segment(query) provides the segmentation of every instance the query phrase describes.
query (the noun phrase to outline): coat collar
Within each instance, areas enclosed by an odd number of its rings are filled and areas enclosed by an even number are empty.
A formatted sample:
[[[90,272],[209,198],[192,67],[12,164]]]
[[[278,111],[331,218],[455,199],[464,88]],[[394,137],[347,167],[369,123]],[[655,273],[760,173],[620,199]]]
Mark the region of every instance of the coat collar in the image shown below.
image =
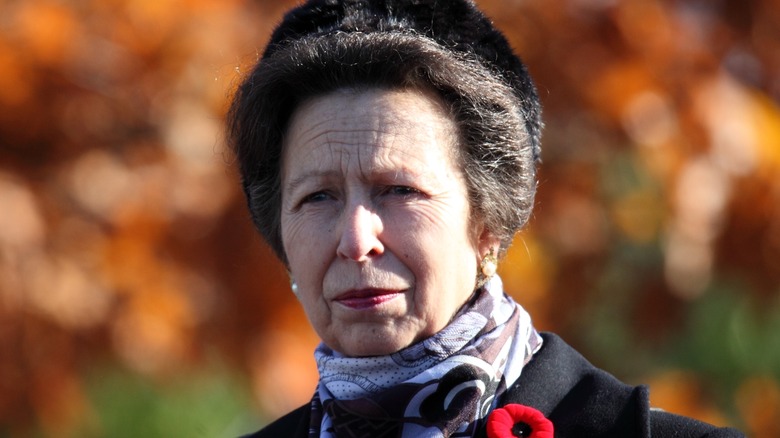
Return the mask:
[[[647,388],[643,386],[632,387],[621,382],[610,374],[597,368],[555,334],[543,332],[544,345],[526,367],[515,385],[508,389],[500,404],[516,403],[532,407],[540,411],[555,424],[556,436],[623,436],[642,437],[649,436],[649,400]]]

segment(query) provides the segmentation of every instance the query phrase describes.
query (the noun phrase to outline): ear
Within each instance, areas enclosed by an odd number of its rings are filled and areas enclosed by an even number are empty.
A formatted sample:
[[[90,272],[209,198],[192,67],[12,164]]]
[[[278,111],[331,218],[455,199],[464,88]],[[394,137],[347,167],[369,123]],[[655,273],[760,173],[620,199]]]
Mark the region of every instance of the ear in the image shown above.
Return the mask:
[[[501,242],[499,238],[486,228],[487,227],[482,226],[477,238],[477,246],[479,261],[487,254],[492,254],[498,257]]]

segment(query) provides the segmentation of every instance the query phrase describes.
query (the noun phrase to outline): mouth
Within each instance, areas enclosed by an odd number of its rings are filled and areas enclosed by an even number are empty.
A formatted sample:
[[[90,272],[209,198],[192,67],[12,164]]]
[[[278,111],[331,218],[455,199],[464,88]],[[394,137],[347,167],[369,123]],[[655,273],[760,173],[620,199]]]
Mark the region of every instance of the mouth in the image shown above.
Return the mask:
[[[392,289],[382,289],[366,288],[368,289],[350,290],[338,296],[335,301],[349,308],[357,310],[362,310],[372,308],[394,299],[403,295],[405,291]]]

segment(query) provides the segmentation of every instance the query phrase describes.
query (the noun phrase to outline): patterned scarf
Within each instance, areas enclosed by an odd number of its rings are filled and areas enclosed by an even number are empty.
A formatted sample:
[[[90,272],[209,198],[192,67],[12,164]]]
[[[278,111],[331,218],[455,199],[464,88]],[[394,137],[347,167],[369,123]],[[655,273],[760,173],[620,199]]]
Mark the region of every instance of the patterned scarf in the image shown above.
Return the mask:
[[[519,377],[523,367],[541,346],[542,339],[532,326],[529,314],[508,295],[504,294],[500,278],[494,275],[460,311],[444,329],[427,339],[388,356],[361,358],[345,357],[322,344],[314,351],[320,378],[311,406],[310,438],[325,437],[471,437],[504,393]]]

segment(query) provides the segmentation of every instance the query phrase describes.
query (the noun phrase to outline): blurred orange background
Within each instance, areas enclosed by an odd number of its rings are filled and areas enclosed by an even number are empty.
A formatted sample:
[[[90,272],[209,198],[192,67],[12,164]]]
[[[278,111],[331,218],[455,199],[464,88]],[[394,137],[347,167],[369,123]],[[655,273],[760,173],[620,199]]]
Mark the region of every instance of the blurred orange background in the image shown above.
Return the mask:
[[[6,0],[0,4],[0,436],[83,437],[114,436],[234,436],[256,428],[310,398],[317,378],[312,353],[317,340],[291,292],[285,271],[251,227],[232,159],[223,142],[223,118],[235,85],[258,58],[273,26],[294,2],[221,0]],[[774,0],[482,0],[477,2],[506,34],[535,77],[544,106],[546,124],[537,207],[529,229],[520,234],[500,270],[509,291],[530,311],[538,328],[559,333],[595,363],[631,383],[649,382],[654,405],[722,425],[735,425],[754,437],[780,437],[780,140],[780,1]]]

